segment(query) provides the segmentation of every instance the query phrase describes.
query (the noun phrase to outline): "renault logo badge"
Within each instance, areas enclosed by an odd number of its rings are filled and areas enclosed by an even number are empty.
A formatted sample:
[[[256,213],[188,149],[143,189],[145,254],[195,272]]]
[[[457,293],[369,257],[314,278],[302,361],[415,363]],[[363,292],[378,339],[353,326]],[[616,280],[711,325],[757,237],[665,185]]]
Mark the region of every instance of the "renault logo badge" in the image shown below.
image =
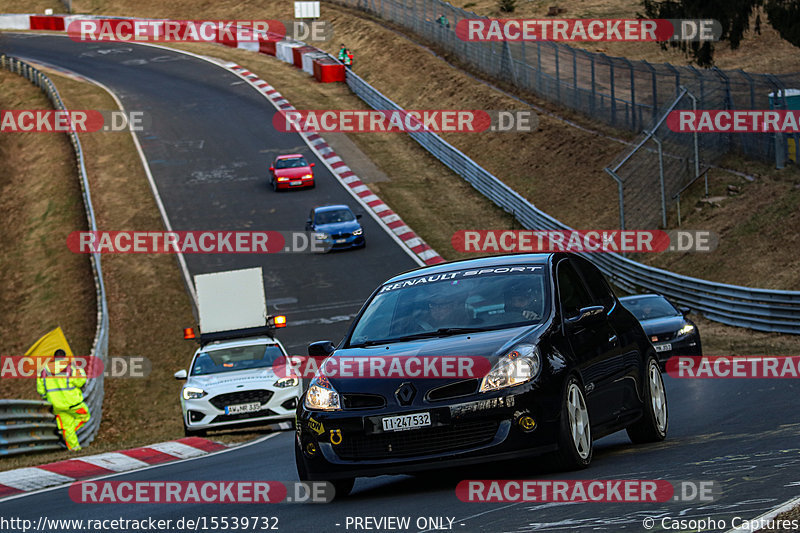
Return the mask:
[[[405,382],[396,390],[395,395],[397,400],[400,405],[410,405],[412,402],[416,394],[416,389],[411,382]]]

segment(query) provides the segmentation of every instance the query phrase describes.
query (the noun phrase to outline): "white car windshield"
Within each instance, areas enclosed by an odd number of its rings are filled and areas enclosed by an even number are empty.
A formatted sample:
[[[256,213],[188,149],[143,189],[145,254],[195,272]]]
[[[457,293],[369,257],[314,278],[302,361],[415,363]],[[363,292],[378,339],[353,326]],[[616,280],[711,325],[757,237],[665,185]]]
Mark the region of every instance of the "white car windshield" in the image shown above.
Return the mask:
[[[196,376],[257,368],[272,367],[275,361],[285,355],[276,344],[260,344],[254,345],[217,349],[198,353],[192,366],[191,375]]]
[[[462,332],[498,329],[534,324],[543,320],[549,308],[549,290],[544,266],[539,265],[522,265],[451,272],[422,276],[384,285],[370,302],[356,325],[348,342],[349,347],[453,334]]]

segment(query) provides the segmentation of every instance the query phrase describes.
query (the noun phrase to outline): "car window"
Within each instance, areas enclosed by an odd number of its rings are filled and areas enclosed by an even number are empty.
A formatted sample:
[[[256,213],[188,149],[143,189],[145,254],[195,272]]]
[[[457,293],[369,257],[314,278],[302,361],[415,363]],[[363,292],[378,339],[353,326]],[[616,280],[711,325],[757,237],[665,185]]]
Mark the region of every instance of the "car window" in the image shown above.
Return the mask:
[[[602,305],[607,311],[612,308],[615,302],[615,297],[608,283],[600,271],[588,261],[578,259],[574,263],[582,275],[584,280],[590,291],[593,298],[593,305]]]
[[[340,209],[341,210],[320,211],[316,213],[316,224],[326,224],[346,222],[355,220],[355,217],[350,210]]]
[[[282,159],[276,161],[275,165],[274,165],[276,169],[295,168],[304,167],[309,165],[303,157],[298,158]]]
[[[562,314],[564,318],[571,317],[577,315],[580,309],[592,305],[591,299],[579,276],[570,263],[566,259],[557,266],[557,271],[559,298]]]
[[[275,344],[254,345],[219,349],[198,353],[192,366],[191,375],[204,375],[256,368],[272,367],[275,361],[284,355],[279,346]]]
[[[630,311],[634,314],[639,321],[678,315],[682,314],[673,307],[667,300],[659,296],[651,296],[653,297],[640,298],[625,300],[621,300],[621,303]]]
[[[497,329],[533,324],[543,320],[549,305],[549,291],[544,267],[540,265],[520,265],[451,272],[418,277],[383,286],[369,303],[355,325],[347,344],[354,345],[378,341],[387,341],[449,329],[467,328],[472,329]]]

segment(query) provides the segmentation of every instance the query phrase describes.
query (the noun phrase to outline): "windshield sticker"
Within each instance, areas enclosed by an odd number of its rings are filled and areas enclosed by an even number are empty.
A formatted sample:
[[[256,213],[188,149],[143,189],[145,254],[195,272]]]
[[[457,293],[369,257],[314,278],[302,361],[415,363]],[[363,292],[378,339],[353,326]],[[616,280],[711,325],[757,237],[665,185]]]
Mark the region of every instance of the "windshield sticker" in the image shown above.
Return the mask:
[[[414,286],[451,280],[451,284],[455,284],[460,280],[482,276],[486,276],[504,274],[519,274],[542,273],[545,267],[539,265],[527,265],[524,266],[495,267],[444,273],[420,277],[385,285],[380,289],[379,293],[381,293]]]

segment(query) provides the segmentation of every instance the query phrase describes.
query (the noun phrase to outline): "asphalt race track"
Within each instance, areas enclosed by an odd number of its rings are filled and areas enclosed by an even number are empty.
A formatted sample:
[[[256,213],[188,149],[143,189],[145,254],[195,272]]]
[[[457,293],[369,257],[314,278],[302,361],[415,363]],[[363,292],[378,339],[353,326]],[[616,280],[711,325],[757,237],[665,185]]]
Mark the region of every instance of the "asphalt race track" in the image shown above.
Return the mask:
[[[493,465],[439,476],[358,479],[352,497],[327,505],[282,503],[269,505],[148,504],[76,504],[70,500],[66,487],[0,501],[0,516],[38,520],[43,514],[50,518],[130,519],[229,516],[275,516],[280,531],[353,531],[352,517],[411,516],[411,531],[420,517],[444,517],[444,527],[452,518],[454,531],[645,531],[641,520],[653,517],[658,531],[663,517],[731,519],[736,516],[750,519],[796,496],[800,490],[800,387],[796,380],[677,380],[665,376],[670,410],[669,436],[663,444],[632,446],[623,432],[596,442],[594,464],[587,470],[569,473],[547,471],[533,460],[522,463]],[[302,230],[309,207],[325,203],[356,204],[296,134],[277,133],[272,126],[273,107],[265,98],[234,75],[207,62],[157,48],[129,44],[73,42],[64,36],[0,35],[0,51],[23,58],[68,69],[104,83],[120,97],[127,110],[147,111],[152,117],[152,126],[139,137],[174,229]],[[368,215],[364,215],[367,249],[326,255],[186,255],[191,274],[262,265],[269,302],[300,326],[287,328],[280,336],[291,353],[301,353],[308,340],[339,339],[349,319],[379,282],[416,264]],[[467,503],[457,500],[454,489],[459,479],[489,478],[714,480],[722,485],[723,494],[716,502],[525,504]],[[285,432],[234,451],[117,476],[113,480],[296,480],[291,432]],[[274,194],[267,185],[266,168],[275,154],[300,151],[316,162],[317,187],[313,190]]]

